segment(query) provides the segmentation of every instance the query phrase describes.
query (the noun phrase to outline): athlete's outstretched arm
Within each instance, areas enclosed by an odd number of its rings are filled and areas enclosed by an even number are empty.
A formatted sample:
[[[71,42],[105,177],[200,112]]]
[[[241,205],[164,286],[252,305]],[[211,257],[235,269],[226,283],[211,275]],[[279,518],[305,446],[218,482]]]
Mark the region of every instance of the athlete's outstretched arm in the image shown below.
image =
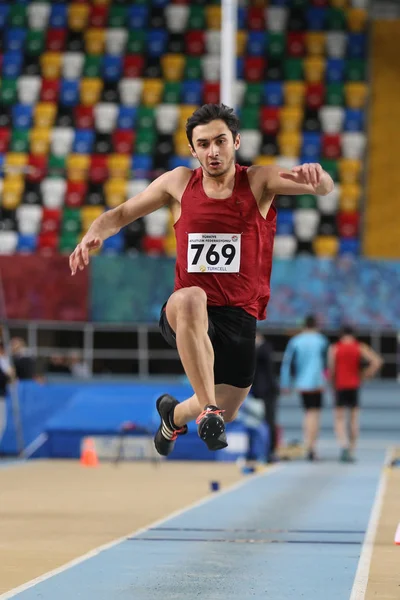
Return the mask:
[[[302,194],[307,194],[326,195],[332,191],[334,187],[334,182],[328,173],[322,169],[321,165],[317,163],[306,163],[295,167],[291,170],[282,169],[274,165],[262,167],[265,175],[265,184],[267,189],[270,193],[291,195]]]
[[[383,360],[381,356],[377,353],[369,346],[366,344],[360,344],[361,356],[367,363],[368,361],[368,366],[364,369],[363,374],[363,379],[369,379],[374,377],[383,364]]]

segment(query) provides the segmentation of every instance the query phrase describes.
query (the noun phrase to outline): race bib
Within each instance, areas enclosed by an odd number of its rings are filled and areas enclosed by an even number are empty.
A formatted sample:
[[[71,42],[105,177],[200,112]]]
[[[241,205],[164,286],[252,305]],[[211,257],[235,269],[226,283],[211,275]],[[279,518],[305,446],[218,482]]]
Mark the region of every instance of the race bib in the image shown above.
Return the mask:
[[[211,273],[209,272],[228,273],[238,273],[240,269],[241,239],[241,234],[214,234],[190,233],[188,236],[188,253],[187,257],[188,265],[188,272]]]

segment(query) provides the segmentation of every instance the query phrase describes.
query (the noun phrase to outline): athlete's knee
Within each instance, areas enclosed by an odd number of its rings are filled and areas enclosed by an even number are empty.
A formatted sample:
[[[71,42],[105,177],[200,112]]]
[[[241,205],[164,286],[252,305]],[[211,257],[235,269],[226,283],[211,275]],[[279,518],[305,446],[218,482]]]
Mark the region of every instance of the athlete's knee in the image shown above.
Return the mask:
[[[237,417],[239,410],[240,409],[233,409],[235,410],[229,409],[225,409],[225,411],[223,414],[224,420],[226,423],[233,422]]]
[[[177,314],[181,317],[185,317],[191,320],[201,315],[204,316],[207,305],[207,295],[201,288],[195,286],[183,289],[177,299]]]

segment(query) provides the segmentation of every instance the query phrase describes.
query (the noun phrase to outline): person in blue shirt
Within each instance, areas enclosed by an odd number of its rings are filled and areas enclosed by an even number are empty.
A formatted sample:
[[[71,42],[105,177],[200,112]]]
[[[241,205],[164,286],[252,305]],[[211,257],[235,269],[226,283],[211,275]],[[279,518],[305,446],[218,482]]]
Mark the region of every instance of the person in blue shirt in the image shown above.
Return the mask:
[[[286,348],[281,366],[280,381],[281,393],[287,393],[293,388],[301,394],[304,411],[304,418],[303,425],[304,439],[308,460],[316,460],[315,449],[319,433],[321,408],[323,404],[322,399],[325,382],[325,372],[327,364],[327,353],[329,342],[327,338],[318,331],[316,319],[311,315],[306,318],[304,329],[300,334],[294,336],[289,342]]]

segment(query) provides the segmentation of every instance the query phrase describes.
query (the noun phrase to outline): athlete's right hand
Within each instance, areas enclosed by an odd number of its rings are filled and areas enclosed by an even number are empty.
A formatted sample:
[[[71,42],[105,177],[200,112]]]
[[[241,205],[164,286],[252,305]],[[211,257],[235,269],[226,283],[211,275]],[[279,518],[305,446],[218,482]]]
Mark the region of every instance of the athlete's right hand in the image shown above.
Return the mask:
[[[89,254],[90,250],[95,250],[101,248],[103,241],[98,237],[96,237],[90,234],[86,234],[70,256],[69,260],[69,264],[72,276],[76,274],[77,269],[83,270],[89,263]]]

